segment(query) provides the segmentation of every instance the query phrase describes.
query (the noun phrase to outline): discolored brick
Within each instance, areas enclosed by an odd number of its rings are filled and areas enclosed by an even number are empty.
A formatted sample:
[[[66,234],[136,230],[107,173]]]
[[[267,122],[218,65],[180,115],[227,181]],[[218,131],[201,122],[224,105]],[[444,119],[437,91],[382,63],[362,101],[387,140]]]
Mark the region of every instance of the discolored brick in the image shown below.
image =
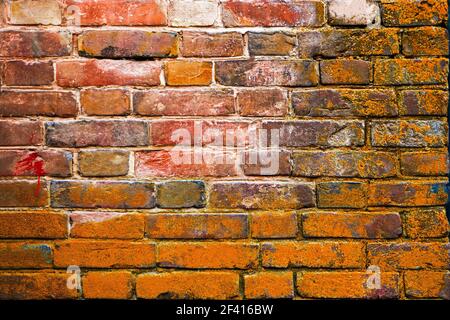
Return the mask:
[[[295,36],[289,34],[278,32],[280,33],[258,33],[248,32],[248,42],[249,52],[251,56],[287,56],[292,54],[294,49],[296,46],[296,40]]]
[[[406,233],[408,237],[413,239],[436,238],[446,237],[450,230],[449,223],[447,218],[446,213],[444,208],[431,208],[429,209],[413,209],[410,211],[405,212],[405,221]]]
[[[406,0],[398,0],[394,1],[390,0],[381,0],[381,8],[383,24],[387,26],[410,26],[433,25],[441,24],[442,22],[446,21],[448,8],[447,1],[443,0],[429,0],[425,2]]]
[[[78,157],[79,171],[82,176],[92,176],[96,177],[111,176],[122,176],[128,174],[129,158],[129,152],[117,150],[98,150],[94,151],[83,151],[79,153]]]
[[[42,144],[43,140],[43,129],[41,121],[30,121],[26,120],[16,121],[6,121],[2,120],[4,121],[0,121],[0,146],[23,146],[38,145]]]
[[[183,31],[182,44],[180,50],[182,56],[187,57],[229,57],[242,56],[244,52],[244,44],[243,35],[237,32],[223,33],[211,33],[195,32]]]
[[[450,276],[449,272],[443,271],[406,271],[404,276],[406,296],[408,297],[425,299],[423,298],[442,298],[447,300],[450,299]]]
[[[425,27],[412,30],[405,30],[402,35],[402,53],[408,56],[427,56],[448,55],[448,32],[446,28],[430,27]]]
[[[49,85],[53,83],[54,79],[54,71],[52,62],[37,62],[33,61],[31,62],[21,61],[9,61],[5,62],[4,67],[4,74],[3,76],[4,80],[4,84],[10,86],[32,86]]]
[[[402,174],[406,175],[413,176],[442,176],[447,175],[448,171],[448,154],[444,152],[431,152],[408,152],[402,153],[400,157]]]
[[[448,96],[448,92],[444,91],[432,90],[401,90],[399,97],[399,111],[401,115],[413,116],[418,115],[430,115],[443,116],[447,115],[447,109],[449,97]]]
[[[99,116],[122,115],[128,115],[130,112],[130,94],[127,90],[115,89],[103,90],[87,89],[81,91],[80,98],[81,106],[85,114],[90,115]]]
[[[317,184],[318,208],[364,208],[367,204],[367,185],[360,182],[325,182]]]
[[[92,271],[84,275],[82,279],[83,294],[84,298],[91,299],[129,299],[132,297],[133,277],[131,273],[126,271],[106,272],[100,272]]]
[[[260,213],[253,213],[251,216],[251,234],[253,238],[295,238],[297,234],[298,230],[298,226],[297,215],[295,212],[262,212]]]
[[[162,208],[190,208],[188,207],[200,208],[205,206],[205,184],[201,181],[169,181],[157,185],[156,200],[158,206]]]
[[[322,84],[369,84],[371,79],[370,71],[371,69],[371,63],[367,61],[361,60],[324,60],[320,62],[320,78]]]
[[[293,276],[292,272],[261,272],[244,276],[245,292],[245,297],[248,299],[270,299],[293,298],[294,294],[293,281]]]
[[[39,31],[8,31],[10,30],[0,32],[0,57],[26,57],[28,58],[69,56],[71,52],[71,35],[67,32]]]
[[[4,243],[0,243],[0,268],[7,269],[19,269],[48,268],[52,266],[53,258],[52,246],[43,243],[29,242],[6,242]]]
[[[182,61],[170,61],[165,64],[165,71],[167,84],[171,86],[175,86],[192,85],[194,86],[207,85],[211,84],[212,80],[212,62]]]
[[[245,116],[253,116],[270,117],[285,116],[288,112],[288,99],[286,91],[278,89],[252,89],[250,90],[240,90],[237,94],[237,104],[240,115]]]
[[[0,183],[0,207],[44,207],[48,205],[48,189],[46,181],[41,181],[39,185],[37,181],[17,181],[19,180],[8,181],[2,180]]]

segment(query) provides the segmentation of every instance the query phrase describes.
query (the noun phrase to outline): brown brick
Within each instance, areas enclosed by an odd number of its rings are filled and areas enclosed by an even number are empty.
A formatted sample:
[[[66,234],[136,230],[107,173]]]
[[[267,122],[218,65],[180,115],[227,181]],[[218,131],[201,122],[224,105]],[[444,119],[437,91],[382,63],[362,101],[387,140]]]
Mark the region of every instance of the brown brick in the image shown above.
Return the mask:
[[[293,276],[292,272],[261,272],[244,276],[245,290],[245,298],[250,299],[270,299],[293,298],[294,294],[293,281]]]
[[[4,180],[0,182],[0,207],[43,207],[48,205],[48,190],[47,183],[42,181],[40,186],[37,181],[4,181]]]
[[[0,34],[0,57],[45,57],[68,56],[71,52],[71,35],[67,32],[37,31],[2,31]]]
[[[444,56],[448,55],[448,32],[446,28],[428,27],[423,27],[404,31],[402,37],[402,53],[407,56],[411,56],[444,55]]]
[[[296,46],[296,40],[295,36],[288,34],[280,32],[276,33],[258,33],[248,32],[248,40],[249,52],[251,56],[262,56],[269,55],[278,56],[291,55],[293,51]]]
[[[188,207],[200,208],[205,206],[205,184],[201,181],[170,181],[168,182],[164,182],[157,185],[157,206],[164,208],[190,208]]]
[[[132,296],[132,292],[133,280],[131,272],[126,271],[108,272],[99,272],[91,271],[82,277],[83,296],[87,299],[130,299]]]
[[[191,214],[185,213],[163,213],[159,214],[152,214],[148,216],[146,224],[146,233],[149,238],[166,239],[233,239],[246,238],[248,234],[247,219],[247,214],[233,213],[229,214],[203,213],[195,213]]]
[[[250,90],[242,90],[237,93],[237,104],[240,115],[245,116],[270,117],[285,116],[288,112],[288,99],[286,91],[278,89],[254,89]]]
[[[298,229],[297,214],[294,212],[263,212],[259,213],[253,213],[251,216],[251,234],[253,238],[295,238],[297,234]]]
[[[370,73],[371,67],[371,63],[367,61],[361,60],[324,60],[320,62],[320,71],[321,83],[326,84],[369,84],[371,76]]]
[[[325,182],[317,184],[317,190],[318,208],[364,208],[367,203],[367,185],[360,182]]]
[[[8,61],[4,63],[4,84],[11,86],[33,86],[48,85],[52,84],[54,80],[53,62],[42,62],[12,61]]]
[[[318,66],[317,62],[310,60],[294,60],[290,61],[282,60],[240,60],[236,61],[219,61],[215,63],[216,81],[221,84],[227,86],[314,86],[318,84]]]
[[[66,267],[72,265],[76,265],[81,267],[94,268],[148,268],[155,265],[155,244],[144,242],[115,241],[109,240],[107,241],[69,240],[60,242],[55,243],[54,260],[55,267]]]
[[[51,239],[62,238],[66,238],[68,234],[68,219],[66,214],[49,211],[0,211],[0,238],[16,238],[14,239],[25,238]]]
[[[370,281],[368,273],[362,272],[304,272],[297,274],[297,288],[301,297],[310,298],[340,298],[375,299],[379,298],[384,299],[390,299],[399,298],[400,294],[399,289],[399,274],[391,272],[381,272],[381,289],[372,289],[367,287],[367,282]]]
[[[268,150],[264,147],[259,149],[247,151],[242,153],[238,151],[237,157],[241,156],[243,160],[239,163],[245,175],[250,176],[268,176],[283,175],[287,176],[290,175],[291,171],[290,157],[291,155],[290,151],[281,149],[274,149]]]
[[[353,116],[364,117],[373,117],[396,116],[398,115],[395,91],[390,89],[376,90],[346,89],[321,89],[317,90],[310,90],[294,91],[292,94],[292,104],[294,111],[297,116],[318,117],[349,117]]]
[[[93,151],[83,151],[79,153],[78,159],[79,171],[82,176],[93,176],[97,177],[108,176],[122,176],[128,174],[129,158],[129,152],[118,150],[97,150]]]
[[[32,121],[24,120],[22,121],[0,121],[0,146],[17,146],[38,145],[42,144],[43,140],[43,132],[42,123],[39,121]]]
[[[110,120],[82,120],[78,121],[56,122],[46,122],[46,142],[48,146],[63,147],[76,147],[99,146],[113,146],[117,147],[130,146],[143,146],[148,144],[148,131],[146,122],[137,120],[118,121]]]
[[[210,185],[210,194],[209,203],[211,207],[220,208],[265,209],[294,209],[314,206],[315,202],[312,185],[305,183],[290,183],[282,182],[278,183],[266,182],[217,182]]]
[[[52,247],[46,244],[31,242],[9,242],[4,243],[0,243],[0,268],[12,268],[10,269],[19,268],[27,269],[36,268],[48,268],[52,266],[53,256]]]
[[[399,100],[400,104],[400,108],[399,110],[401,115],[408,115],[412,116],[417,115],[430,115],[443,116],[447,115],[447,109],[448,105],[449,95],[447,91],[427,90],[406,90],[400,91]]]
[[[239,274],[232,272],[214,272],[206,271],[204,272],[177,272],[155,273],[149,273],[138,275],[136,285],[136,293],[139,298],[152,299],[162,299],[166,298],[179,299],[230,299],[239,297]]]
[[[70,217],[71,225],[70,234],[72,238],[86,238],[109,239],[141,239],[144,235],[144,227],[145,223],[143,215],[136,213],[95,212],[71,212]]]
[[[383,271],[403,269],[421,269],[425,268],[430,269],[447,269],[449,266],[449,245],[444,243],[434,242],[436,243],[414,242],[406,242],[402,243],[376,243],[368,244],[368,264],[379,266]]]
[[[374,82],[378,85],[414,85],[437,84],[443,84],[447,83],[448,67],[448,62],[446,59],[434,58],[429,58],[425,59],[390,59],[376,60],[374,68]]]
[[[244,46],[243,35],[237,32],[223,33],[214,33],[192,32],[184,31],[182,40],[181,53],[184,57],[227,57],[242,56],[244,52]]]
[[[410,26],[433,25],[441,24],[447,20],[447,12],[448,8],[447,1],[443,0],[429,0],[425,2],[421,2],[408,0],[398,0],[394,1],[390,0],[381,0],[382,18],[384,26]]]
[[[120,30],[112,30],[100,31],[94,30],[83,32],[79,37],[78,49],[80,56],[108,58],[134,58],[173,57],[178,55],[178,44],[177,33],[140,31]]]
[[[212,81],[212,62],[184,61],[170,61],[165,64],[165,71],[166,81],[168,85],[173,86],[185,86],[192,85],[190,86],[210,85]]]
[[[449,223],[446,214],[445,208],[432,208],[430,209],[415,209],[411,211],[405,212],[405,223],[406,233],[409,238],[417,239],[430,238],[439,238],[446,237],[450,230]]]
[[[407,153],[402,153],[400,158],[402,174],[412,176],[442,176],[447,175],[448,171],[448,156],[446,152],[405,152]]]
[[[447,197],[446,187],[444,182],[400,181],[395,181],[391,182],[374,182],[369,185],[369,206],[424,206],[443,205],[447,202]]]
[[[21,273],[2,272],[0,275],[0,299],[26,300],[59,299],[73,299],[78,297],[78,293],[77,290],[67,289],[67,281],[70,274],[64,273],[33,272]]]
[[[51,181],[51,206],[61,208],[65,207],[92,208],[118,208],[122,209],[137,208],[152,208],[155,206],[154,191],[154,186],[152,183],[119,181]]]
[[[324,268],[361,268],[364,264],[364,244],[355,242],[309,242],[304,241],[300,242],[280,242],[266,243],[262,244],[261,252],[262,258],[262,264],[264,267],[283,268],[293,267]]]
[[[60,25],[62,20],[61,13],[61,8],[58,0],[45,0],[41,1],[25,0],[16,0],[10,2],[10,23],[18,25]]]
[[[258,254],[259,248],[258,244],[217,242],[210,242],[206,243],[196,242],[167,242],[165,243],[160,243],[158,247],[158,265],[162,267],[175,268],[200,269],[226,269],[224,268],[245,269],[254,268],[258,263]]]
[[[450,299],[450,273],[447,271],[407,271],[404,276],[406,296],[414,298],[437,298]]]
[[[128,91],[119,89],[105,90],[86,89],[81,91],[80,99],[82,108],[84,112],[88,115],[108,116],[109,115],[128,115],[130,112],[130,95]]]
[[[381,212],[353,212],[349,213],[343,212],[310,212],[302,214],[302,220],[303,236],[309,238],[354,238],[358,239],[365,238],[373,239],[382,238],[391,239],[400,237],[402,234],[402,222],[399,213]]]

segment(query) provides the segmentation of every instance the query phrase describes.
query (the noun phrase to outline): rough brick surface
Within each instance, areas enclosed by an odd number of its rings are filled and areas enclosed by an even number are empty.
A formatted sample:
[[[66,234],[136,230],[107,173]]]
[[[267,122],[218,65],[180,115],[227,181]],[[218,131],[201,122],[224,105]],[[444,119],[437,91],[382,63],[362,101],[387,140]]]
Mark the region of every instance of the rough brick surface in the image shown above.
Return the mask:
[[[0,0],[0,299],[450,299],[448,196],[448,72],[448,0]],[[68,289],[69,265],[81,268],[81,289]],[[380,285],[371,282],[380,268]]]

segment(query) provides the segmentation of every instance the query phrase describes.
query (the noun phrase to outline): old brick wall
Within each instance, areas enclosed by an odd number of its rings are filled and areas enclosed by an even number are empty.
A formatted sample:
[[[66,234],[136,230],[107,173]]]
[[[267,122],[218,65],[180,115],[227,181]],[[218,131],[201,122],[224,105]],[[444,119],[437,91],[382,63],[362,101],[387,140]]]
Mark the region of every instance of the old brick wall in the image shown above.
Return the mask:
[[[176,298],[244,299],[257,298],[450,298],[448,223],[446,219],[448,66],[447,0],[324,0],[320,1],[234,0],[1,0],[0,61],[0,299],[107,298],[133,299]],[[269,141],[280,141],[270,146],[277,160],[275,170],[267,170],[260,148],[252,144],[255,133],[268,134]],[[181,148],[173,136],[178,131],[190,136]],[[183,163],[174,162],[173,150],[182,149]],[[66,286],[77,283],[77,270],[79,266],[82,288]],[[381,275],[379,287],[368,280]],[[229,161],[219,161],[224,154]]]

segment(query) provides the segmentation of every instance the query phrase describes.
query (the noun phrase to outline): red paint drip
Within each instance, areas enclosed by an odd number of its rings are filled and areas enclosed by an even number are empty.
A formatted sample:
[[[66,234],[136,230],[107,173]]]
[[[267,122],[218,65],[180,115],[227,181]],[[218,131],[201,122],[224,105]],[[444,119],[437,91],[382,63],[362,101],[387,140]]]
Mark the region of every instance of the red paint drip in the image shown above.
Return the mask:
[[[45,175],[44,162],[42,158],[40,158],[37,152],[32,152],[26,156],[16,163],[15,170],[15,175],[19,175],[30,171],[38,177],[37,187],[35,191],[36,198],[39,194],[41,185],[41,176]]]

